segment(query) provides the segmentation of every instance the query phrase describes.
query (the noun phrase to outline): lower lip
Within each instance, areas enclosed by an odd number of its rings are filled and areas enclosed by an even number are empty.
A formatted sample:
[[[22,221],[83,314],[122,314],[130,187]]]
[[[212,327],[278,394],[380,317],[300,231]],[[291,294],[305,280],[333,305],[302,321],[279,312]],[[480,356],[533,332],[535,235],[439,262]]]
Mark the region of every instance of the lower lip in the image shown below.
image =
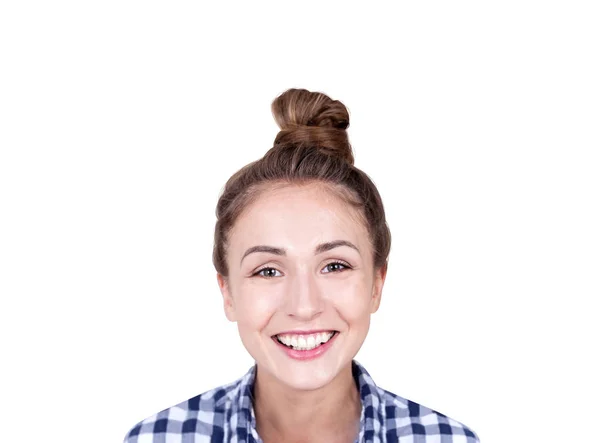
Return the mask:
[[[332,338],[324,344],[310,350],[295,350],[284,345],[277,340],[274,336],[273,339],[278,346],[291,358],[298,360],[309,360],[317,358],[323,354],[331,347],[332,343],[337,337],[340,334],[337,331]]]

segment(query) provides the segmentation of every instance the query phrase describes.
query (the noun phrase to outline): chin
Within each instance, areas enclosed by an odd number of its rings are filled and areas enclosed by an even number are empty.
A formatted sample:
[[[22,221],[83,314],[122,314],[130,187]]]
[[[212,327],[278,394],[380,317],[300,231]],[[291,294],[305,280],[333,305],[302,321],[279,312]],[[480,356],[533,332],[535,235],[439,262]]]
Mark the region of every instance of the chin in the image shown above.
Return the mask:
[[[352,360],[352,352],[348,352],[345,334],[339,334],[342,335],[331,340],[328,348],[318,355],[308,356],[291,353],[281,344],[270,338],[260,343],[251,343],[259,346],[246,346],[247,350],[254,358],[266,378],[294,390],[307,391],[318,390],[328,385],[340,374],[342,370],[350,365]]]
[[[306,365],[298,364],[298,362],[294,362],[285,368],[281,368],[274,374],[279,381],[292,389],[308,391],[317,390],[326,386],[337,376],[339,371],[337,367],[321,367],[321,365],[314,365],[310,364]]]
[[[324,355],[316,359],[305,361],[300,361],[292,359],[284,355],[277,355],[269,361],[265,368],[281,383],[293,389],[310,391],[322,388],[332,382],[351,361],[351,358],[342,358],[333,352],[329,355]]]

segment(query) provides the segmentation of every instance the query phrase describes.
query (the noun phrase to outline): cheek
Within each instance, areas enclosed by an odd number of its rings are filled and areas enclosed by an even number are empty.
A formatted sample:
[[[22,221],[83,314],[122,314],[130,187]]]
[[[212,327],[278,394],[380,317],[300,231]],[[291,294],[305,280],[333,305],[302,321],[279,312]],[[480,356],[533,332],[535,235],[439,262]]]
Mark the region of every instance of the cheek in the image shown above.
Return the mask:
[[[344,320],[349,323],[361,321],[370,316],[370,286],[363,281],[348,281],[345,285],[334,288],[329,292],[329,298],[332,304]]]
[[[240,329],[259,331],[266,327],[272,317],[277,310],[279,305],[280,297],[277,293],[264,287],[254,286],[240,287],[237,296],[236,311]]]

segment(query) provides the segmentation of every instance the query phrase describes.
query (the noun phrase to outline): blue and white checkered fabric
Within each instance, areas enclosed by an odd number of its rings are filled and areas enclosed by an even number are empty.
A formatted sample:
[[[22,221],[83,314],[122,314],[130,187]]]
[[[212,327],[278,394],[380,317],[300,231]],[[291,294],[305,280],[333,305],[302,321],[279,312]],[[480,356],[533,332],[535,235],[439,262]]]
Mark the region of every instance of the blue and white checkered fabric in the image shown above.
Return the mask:
[[[256,366],[253,366],[243,377],[234,382],[206,392],[165,410],[144,420],[131,429],[125,438],[124,443],[263,443],[256,430],[256,423],[251,398]],[[360,430],[356,443],[479,443],[479,439],[474,432],[462,424],[440,413],[382,389],[376,385],[366,370],[354,360],[352,364],[354,378],[358,386],[362,403]]]

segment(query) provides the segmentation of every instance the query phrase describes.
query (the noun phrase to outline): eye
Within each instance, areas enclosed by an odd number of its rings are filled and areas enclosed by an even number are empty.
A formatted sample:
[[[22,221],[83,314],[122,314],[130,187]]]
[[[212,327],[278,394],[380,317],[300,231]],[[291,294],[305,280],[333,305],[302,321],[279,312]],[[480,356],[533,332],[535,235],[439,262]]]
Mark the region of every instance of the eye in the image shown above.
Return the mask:
[[[277,277],[279,276],[275,274],[278,272],[275,268],[270,267],[266,267],[259,270],[255,273],[254,272],[253,276],[260,276],[266,278],[270,278]]]
[[[347,263],[339,261],[335,261],[326,265],[325,269],[329,270],[325,273],[337,272],[341,272],[345,269],[351,269],[351,268]]]

